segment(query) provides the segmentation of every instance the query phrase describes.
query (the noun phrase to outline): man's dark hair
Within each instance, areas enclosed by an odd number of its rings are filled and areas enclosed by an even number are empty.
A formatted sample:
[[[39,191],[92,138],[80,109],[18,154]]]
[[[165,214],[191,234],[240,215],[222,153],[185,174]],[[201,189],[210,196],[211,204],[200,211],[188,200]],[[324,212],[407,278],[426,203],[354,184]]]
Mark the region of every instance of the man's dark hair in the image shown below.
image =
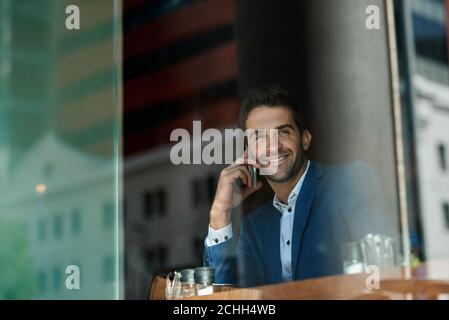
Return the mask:
[[[243,100],[241,105],[239,117],[239,124],[242,129],[246,131],[246,127],[245,123],[250,112],[254,109],[261,106],[272,107],[281,106],[287,108],[292,114],[296,125],[301,133],[306,129],[305,119],[300,111],[296,98],[278,85],[274,84],[273,85],[258,87],[260,88],[250,89],[247,95]]]

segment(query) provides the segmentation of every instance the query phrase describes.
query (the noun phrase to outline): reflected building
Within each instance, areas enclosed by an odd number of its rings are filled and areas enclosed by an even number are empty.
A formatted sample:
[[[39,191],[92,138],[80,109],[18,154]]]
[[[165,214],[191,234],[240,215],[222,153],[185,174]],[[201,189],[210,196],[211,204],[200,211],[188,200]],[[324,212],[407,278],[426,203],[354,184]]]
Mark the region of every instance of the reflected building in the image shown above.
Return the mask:
[[[178,128],[192,129],[192,121],[200,119],[203,130],[210,128],[229,128],[236,127],[239,107],[237,96],[237,51],[234,30],[234,0],[204,0],[199,1],[125,1],[123,15],[124,55],[124,142],[125,162],[124,166],[126,273],[126,297],[132,299],[145,299],[153,275],[160,271],[173,270],[188,266],[202,265],[202,253],[208,225],[210,205],[214,195],[221,165],[173,165],[170,160],[170,133]]]
[[[42,140],[35,143],[18,164],[15,172],[10,178],[8,189],[4,191],[0,205],[2,216],[2,223],[17,223],[25,225],[26,250],[23,254],[23,259],[30,259],[29,269],[37,283],[36,294],[31,298],[38,299],[75,299],[114,298],[116,279],[115,267],[117,254],[114,250],[114,240],[116,236],[116,218],[111,181],[113,182],[109,159],[85,155],[63,143],[52,134],[47,134]],[[70,265],[78,266],[80,273],[80,290],[68,290],[66,286],[66,268]]]
[[[396,1],[396,21],[398,32],[399,59],[401,78],[401,90],[404,115],[405,138],[408,144],[408,166],[410,214],[410,220],[412,243],[421,258],[436,259],[449,256],[449,250],[446,244],[449,243],[449,178],[447,166],[447,149],[449,145],[449,75],[448,52],[448,2],[444,0],[416,0],[412,1]]]
[[[115,146],[118,138],[117,59],[115,30],[118,23],[114,18],[114,11],[119,1],[49,0],[23,1],[1,0],[0,5],[0,189],[0,225],[20,229],[23,236],[17,243],[22,245],[23,259],[7,260],[10,268],[21,268],[27,264],[31,291],[24,286],[12,292],[8,288],[19,278],[5,283],[0,277],[0,297],[37,299],[44,298],[117,298],[119,294],[118,278],[117,209]],[[79,7],[81,15],[81,29],[75,31],[65,28],[66,6],[75,4]],[[70,263],[80,267],[81,290],[67,290],[65,269]],[[0,246],[2,254],[15,247],[11,243],[2,241]]]
[[[431,259],[445,258],[449,256],[449,249],[447,245],[449,241],[449,175],[447,157],[449,142],[449,86],[430,80],[423,76],[416,75],[413,80],[416,93],[415,108],[416,106],[417,144],[418,166],[420,178],[421,213],[423,226],[426,258]]]

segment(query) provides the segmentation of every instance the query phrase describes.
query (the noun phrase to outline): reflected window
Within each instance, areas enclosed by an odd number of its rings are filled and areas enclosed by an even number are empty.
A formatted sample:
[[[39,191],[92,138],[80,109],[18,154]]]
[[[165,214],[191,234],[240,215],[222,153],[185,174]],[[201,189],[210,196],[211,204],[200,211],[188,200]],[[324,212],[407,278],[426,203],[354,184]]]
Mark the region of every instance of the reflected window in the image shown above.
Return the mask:
[[[167,246],[163,245],[158,245],[160,246],[148,249],[144,252],[144,257],[147,271],[148,270],[153,270],[164,267],[166,265],[169,251]]]
[[[143,195],[143,205],[144,215],[148,218],[150,218],[154,212],[155,211],[154,206],[155,208],[155,198],[153,193],[147,192]]]
[[[444,202],[442,207],[443,209],[443,217],[446,229],[449,230],[449,204],[448,202]]]
[[[47,290],[47,277],[45,272],[44,271],[40,271],[37,275],[37,280],[39,291],[41,294],[45,294]]]
[[[59,267],[55,267],[53,270],[53,287],[54,291],[58,291],[61,289],[62,285],[62,273],[60,268]]]
[[[446,149],[445,145],[441,144],[439,144],[437,148],[438,148],[438,157],[439,165],[441,169],[441,170],[445,171],[447,167],[446,156]]]
[[[71,227],[72,235],[76,236],[80,234],[81,230],[81,214],[80,210],[76,209],[74,209],[71,214]]]
[[[207,205],[211,204],[214,198],[216,186],[216,178],[212,175],[208,175],[210,176],[196,178],[192,181],[193,199],[193,205],[196,207],[200,205]]]
[[[115,263],[114,256],[108,256],[103,258],[103,274],[102,279],[103,277],[104,282],[112,282],[114,279],[114,269]]]
[[[63,234],[63,218],[62,216],[58,214],[59,215],[54,216],[53,221],[53,235],[55,240],[57,240],[61,238]]]
[[[161,189],[157,192],[158,196],[158,208],[157,210],[160,216],[164,216],[166,211],[166,194],[165,190]]]
[[[44,219],[41,219],[38,223],[38,239],[40,242],[44,242],[46,239],[47,228],[46,223]]]
[[[412,16],[415,35],[415,42],[416,54],[421,57],[422,57],[445,64],[448,64],[447,51],[447,44],[445,24],[426,17],[422,14],[414,13]]]
[[[161,266],[165,266],[167,264],[168,252],[168,248],[165,246],[163,245],[159,247],[159,261]]]
[[[110,202],[108,202],[104,204],[103,209],[103,224],[106,229],[110,229],[113,227],[114,223],[114,207],[112,203]]]
[[[145,217],[150,218],[157,213],[160,217],[165,216],[167,208],[167,197],[166,192],[163,188],[155,191],[148,191],[144,193],[143,198],[143,213]]]

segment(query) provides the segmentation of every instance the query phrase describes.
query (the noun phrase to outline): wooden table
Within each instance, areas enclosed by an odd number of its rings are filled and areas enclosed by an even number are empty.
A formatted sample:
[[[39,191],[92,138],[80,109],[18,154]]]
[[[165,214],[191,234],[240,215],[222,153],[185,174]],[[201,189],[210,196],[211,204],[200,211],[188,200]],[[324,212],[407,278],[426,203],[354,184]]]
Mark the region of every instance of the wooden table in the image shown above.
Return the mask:
[[[449,294],[449,259],[427,262],[413,270],[412,278],[406,279],[404,268],[380,269],[380,289],[368,290],[366,286],[367,277],[371,274],[365,273],[353,275],[343,275],[324,277],[257,287],[245,289],[235,289],[206,296],[188,298],[194,300],[251,299],[272,300],[331,299],[335,300],[344,299],[434,299],[440,294]]]

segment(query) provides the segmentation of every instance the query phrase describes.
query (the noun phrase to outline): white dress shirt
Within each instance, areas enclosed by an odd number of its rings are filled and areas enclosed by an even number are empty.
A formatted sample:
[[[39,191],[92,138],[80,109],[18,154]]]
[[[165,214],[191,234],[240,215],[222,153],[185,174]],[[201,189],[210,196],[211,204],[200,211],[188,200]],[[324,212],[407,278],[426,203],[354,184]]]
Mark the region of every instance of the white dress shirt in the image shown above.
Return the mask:
[[[292,280],[292,242],[293,222],[296,202],[309,167],[310,162],[308,160],[306,170],[288,196],[288,203],[286,204],[281,203],[275,194],[273,201],[273,206],[280,211],[281,215],[280,232],[280,256],[282,268],[282,276],[285,281]],[[232,223],[218,230],[209,227],[208,235],[205,240],[207,246],[213,246],[228,240],[233,237],[232,228]]]
[[[281,213],[280,236],[280,251],[282,270],[282,276],[285,281],[292,280],[292,242],[293,224],[295,208],[296,202],[309,167],[309,163],[308,161],[306,169],[304,173],[293,189],[290,193],[288,197],[287,204],[284,204],[278,200],[277,196],[275,194],[273,201],[273,206],[278,209]]]

